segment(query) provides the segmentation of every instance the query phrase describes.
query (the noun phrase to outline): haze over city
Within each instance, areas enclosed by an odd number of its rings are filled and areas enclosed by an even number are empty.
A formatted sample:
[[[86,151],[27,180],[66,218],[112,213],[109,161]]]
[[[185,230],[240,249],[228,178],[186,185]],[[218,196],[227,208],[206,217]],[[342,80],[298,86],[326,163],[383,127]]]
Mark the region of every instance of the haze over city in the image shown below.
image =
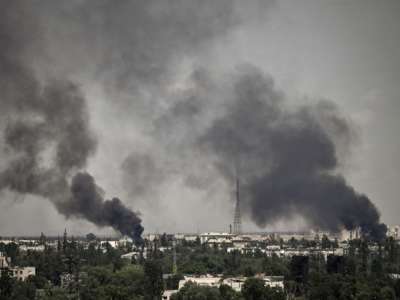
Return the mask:
[[[360,226],[368,233],[379,235],[383,224],[397,224],[399,211],[400,143],[398,137],[400,105],[399,12],[399,1],[284,1],[129,1],[18,1],[1,1],[0,15],[0,129],[1,133],[0,166],[0,235],[38,235],[41,231],[54,236],[68,228],[70,233],[82,236],[91,231],[102,236],[119,232],[138,238],[144,226],[145,232],[182,232],[227,231],[234,214],[236,178],[240,178],[243,231],[298,230],[316,228],[333,231]]]

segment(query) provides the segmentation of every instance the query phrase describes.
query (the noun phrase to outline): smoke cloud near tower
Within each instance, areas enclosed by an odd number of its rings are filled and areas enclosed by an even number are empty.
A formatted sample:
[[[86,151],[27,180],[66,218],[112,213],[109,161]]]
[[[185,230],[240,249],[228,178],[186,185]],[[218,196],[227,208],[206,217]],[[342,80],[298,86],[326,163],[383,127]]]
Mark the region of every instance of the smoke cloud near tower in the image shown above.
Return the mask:
[[[303,105],[296,109],[290,109],[284,94],[275,88],[273,80],[254,67],[246,66],[239,71],[233,84],[234,98],[227,105],[227,113],[216,120],[200,140],[216,156],[215,165],[228,180],[234,180],[235,172],[232,162],[238,162],[242,184],[246,196],[242,197],[243,207],[261,228],[280,219],[298,215],[304,216],[312,226],[336,232],[344,228],[349,230],[360,227],[365,235],[375,239],[382,239],[386,232],[386,226],[379,221],[380,215],[373,203],[365,196],[355,191],[337,171],[339,165],[338,156],[338,143],[349,142],[351,138],[351,127],[333,103],[325,100],[312,105]]]

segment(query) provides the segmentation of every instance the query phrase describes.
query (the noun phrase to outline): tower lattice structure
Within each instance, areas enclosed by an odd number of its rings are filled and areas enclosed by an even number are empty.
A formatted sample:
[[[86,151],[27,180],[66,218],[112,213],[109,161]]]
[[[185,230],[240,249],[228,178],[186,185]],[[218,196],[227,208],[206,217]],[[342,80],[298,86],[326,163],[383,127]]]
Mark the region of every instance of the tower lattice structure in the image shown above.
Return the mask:
[[[238,176],[236,179],[236,202],[234,216],[233,227],[233,233],[236,234],[241,234],[242,232],[241,214],[240,207],[240,184]]]

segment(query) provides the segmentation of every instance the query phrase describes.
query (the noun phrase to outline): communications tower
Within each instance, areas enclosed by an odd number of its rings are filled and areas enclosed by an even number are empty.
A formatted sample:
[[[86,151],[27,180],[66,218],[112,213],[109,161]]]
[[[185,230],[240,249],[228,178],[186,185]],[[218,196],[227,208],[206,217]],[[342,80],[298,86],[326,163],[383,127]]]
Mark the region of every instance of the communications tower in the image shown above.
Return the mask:
[[[241,214],[240,207],[240,185],[239,178],[240,177],[236,176],[236,202],[234,215],[233,226],[233,233],[236,234],[241,234],[242,232]]]

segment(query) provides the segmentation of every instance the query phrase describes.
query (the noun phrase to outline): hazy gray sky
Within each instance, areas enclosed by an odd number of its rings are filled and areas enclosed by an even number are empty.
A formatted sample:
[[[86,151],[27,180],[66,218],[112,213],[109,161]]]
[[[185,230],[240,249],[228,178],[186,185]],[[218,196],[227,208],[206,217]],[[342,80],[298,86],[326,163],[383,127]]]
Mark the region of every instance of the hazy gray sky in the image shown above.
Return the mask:
[[[228,97],[223,84],[214,87],[213,82],[234,70],[237,64],[251,63],[273,78],[276,88],[286,94],[291,106],[327,99],[335,103],[353,125],[356,134],[350,148],[341,161],[340,170],[357,191],[366,194],[377,206],[387,224],[399,224],[400,203],[398,199],[400,172],[400,141],[398,137],[400,106],[400,51],[400,2],[396,0],[354,0],[256,1],[246,4],[226,1],[203,8],[198,1],[171,2],[179,4],[169,7],[161,1],[151,1],[157,21],[152,23],[146,19],[154,16],[143,15],[141,9],[134,5],[127,11],[113,7],[105,15],[94,1],[71,1],[72,5],[38,0],[33,13],[42,25],[44,54],[40,51],[30,62],[42,80],[60,74],[78,82],[88,101],[91,125],[98,140],[97,152],[89,161],[87,168],[109,197],[118,196],[131,208],[141,212],[145,231],[172,231],[191,232],[211,230],[227,230],[232,218],[234,194],[230,185],[213,170],[191,141],[188,133],[206,128],[208,122],[221,113],[218,99]],[[0,196],[0,235],[49,233],[58,234],[66,227],[75,234],[91,232],[110,234],[110,229],[98,229],[89,222],[73,219],[66,220],[47,200],[27,195],[23,196],[4,191]],[[202,108],[197,106],[198,97],[209,109],[192,122],[175,123],[167,116]],[[299,229],[306,223],[300,218],[281,220],[265,229]],[[246,218],[243,227],[248,230],[257,230],[256,226]],[[157,156],[157,164],[135,157]],[[193,104],[171,111],[188,99],[194,99]],[[130,168],[143,170],[130,177]],[[141,190],[143,183],[153,183],[152,187]],[[140,55],[131,54],[131,48],[139,49]],[[195,75],[190,75],[194,69],[200,69]],[[194,178],[193,183],[187,183],[188,178]]]

